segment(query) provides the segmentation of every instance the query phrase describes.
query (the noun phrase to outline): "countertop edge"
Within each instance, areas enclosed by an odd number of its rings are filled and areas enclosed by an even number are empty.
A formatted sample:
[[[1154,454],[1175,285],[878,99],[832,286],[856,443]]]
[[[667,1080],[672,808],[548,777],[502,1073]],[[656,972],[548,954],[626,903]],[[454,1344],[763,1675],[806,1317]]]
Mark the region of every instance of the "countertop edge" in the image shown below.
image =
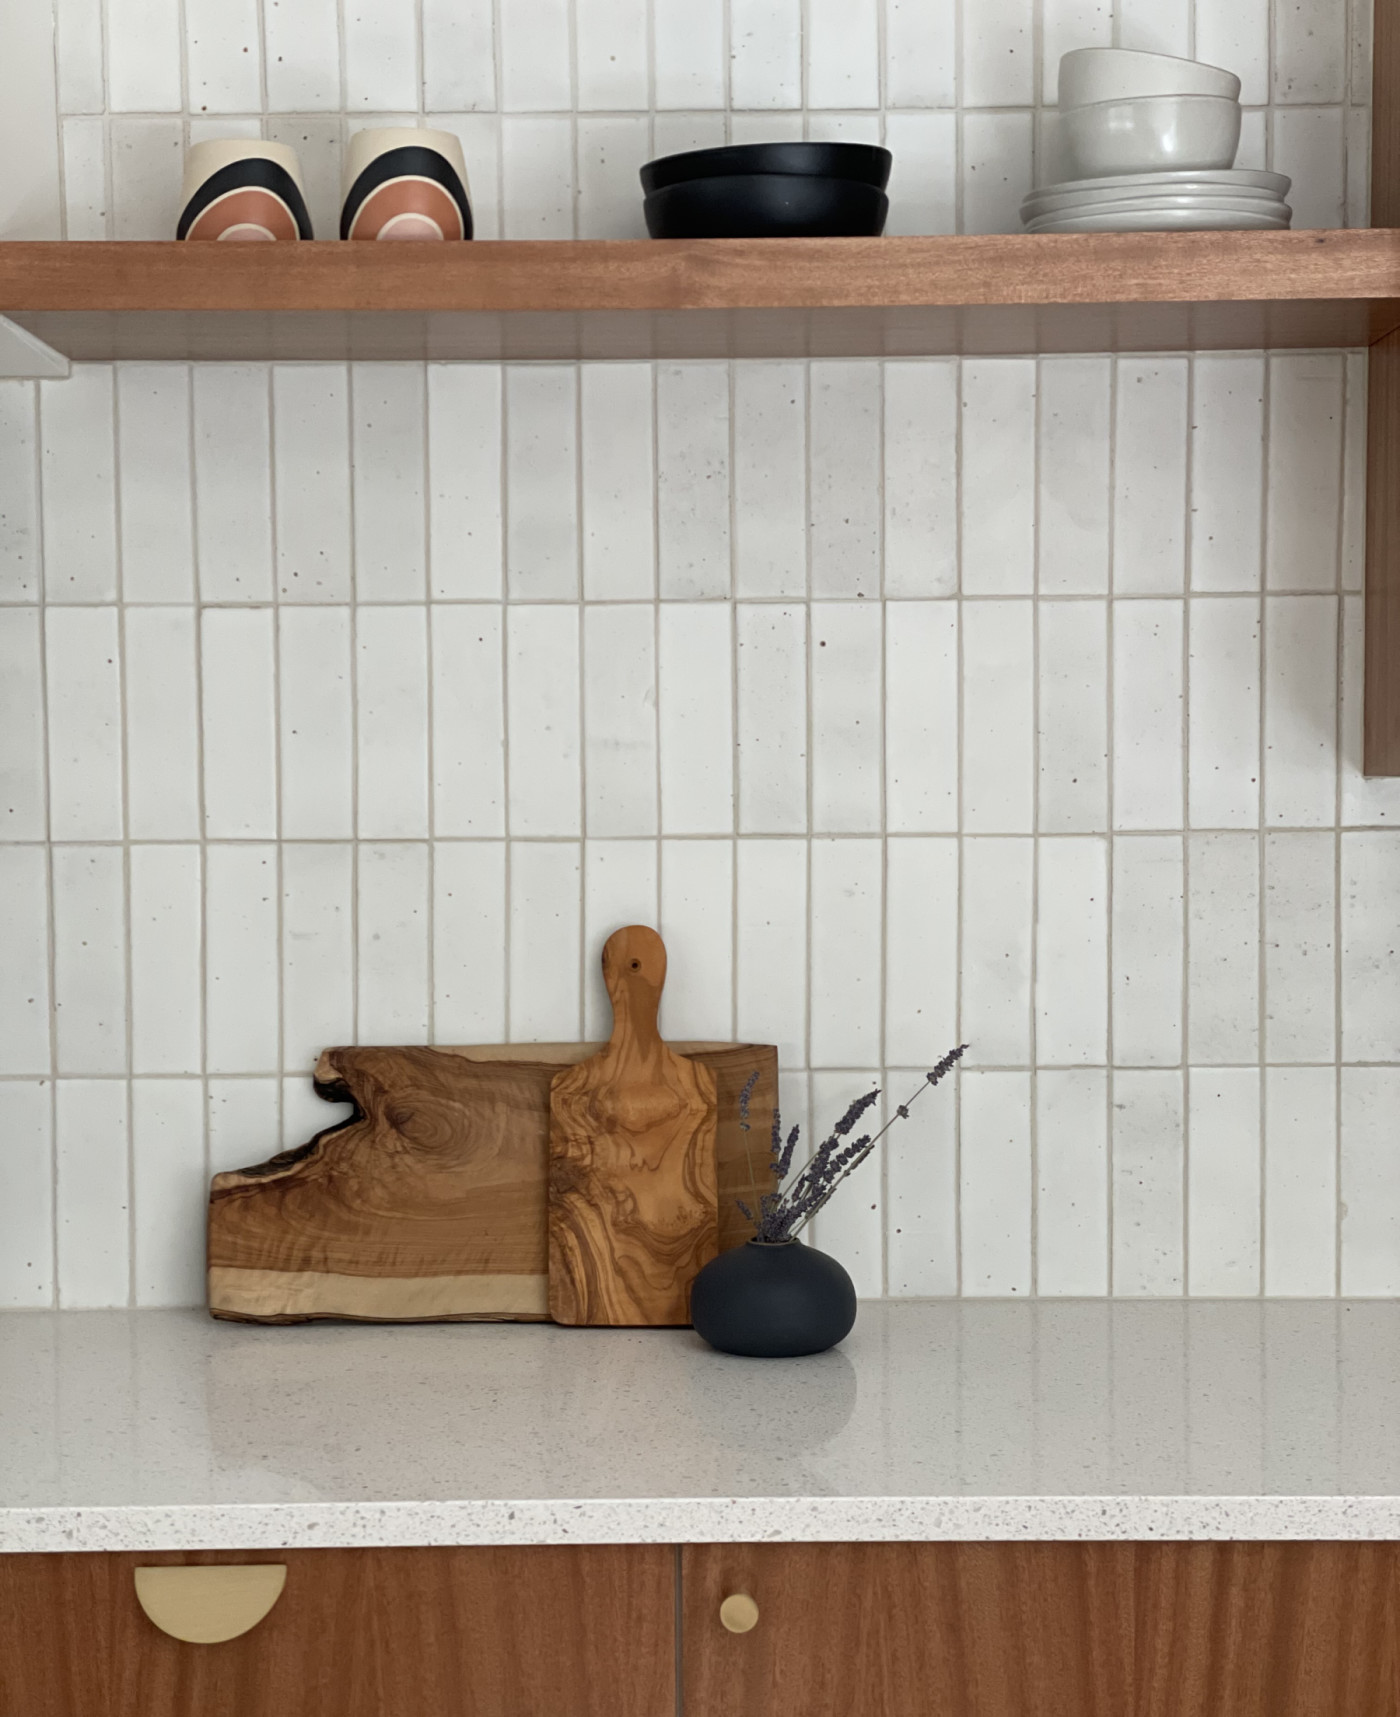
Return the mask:
[[[0,1553],[34,1553],[246,1549],[735,1542],[783,1542],[1400,1540],[1400,1496],[1083,1496],[795,1498],[789,1497],[592,1499],[567,1502],[501,1500],[164,1507],[0,1508]]]

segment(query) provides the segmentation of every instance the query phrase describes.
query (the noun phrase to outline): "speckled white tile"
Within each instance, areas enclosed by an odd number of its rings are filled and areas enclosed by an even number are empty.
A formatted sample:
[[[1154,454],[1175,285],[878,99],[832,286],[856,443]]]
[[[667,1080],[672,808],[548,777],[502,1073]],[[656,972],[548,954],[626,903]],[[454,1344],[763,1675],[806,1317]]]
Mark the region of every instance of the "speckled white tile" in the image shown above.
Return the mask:
[[[1265,1060],[1274,1063],[1330,1061],[1336,1052],[1336,928],[1337,846],[1332,832],[1296,831],[1266,835],[1264,847],[1264,936]]]
[[[1176,1070],[1120,1070],[1113,1074],[1112,1097],[1113,1234],[1111,1292],[1121,1296],[1169,1296],[1183,1293],[1185,1273],[1183,1217],[1185,1111],[1182,1074]]]
[[[1187,1004],[1189,1023],[1188,1057],[1194,1062],[1219,1065],[1255,1061],[1259,1053],[1260,917],[1260,844],[1258,835],[1242,833],[1196,834],[1187,839],[1188,906]]]
[[[1117,837],[1113,843],[1112,960],[1112,1026],[1114,1058],[1119,1064],[1131,1066],[1174,1064],[1180,1059],[1183,1021],[1184,907],[1184,850],[1180,836]]]

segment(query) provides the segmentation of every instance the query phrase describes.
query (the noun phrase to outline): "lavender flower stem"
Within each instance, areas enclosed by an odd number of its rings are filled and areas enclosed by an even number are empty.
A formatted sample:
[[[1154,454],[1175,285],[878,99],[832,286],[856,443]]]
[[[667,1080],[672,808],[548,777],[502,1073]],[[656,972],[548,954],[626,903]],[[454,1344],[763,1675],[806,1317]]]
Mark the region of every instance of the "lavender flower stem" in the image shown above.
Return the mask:
[[[939,1083],[962,1056],[967,1046],[963,1044],[943,1058],[906,1102],[896,1108],[895,1112],[849,1163],[839,1177],[832,1181],[815,1204],[805,1211],[791,1229],[789,1237],[795,1239],[831,1198],[847,1176],[862,1164],[897,1120],[906,1117],[908,1109],[924,1090]]]

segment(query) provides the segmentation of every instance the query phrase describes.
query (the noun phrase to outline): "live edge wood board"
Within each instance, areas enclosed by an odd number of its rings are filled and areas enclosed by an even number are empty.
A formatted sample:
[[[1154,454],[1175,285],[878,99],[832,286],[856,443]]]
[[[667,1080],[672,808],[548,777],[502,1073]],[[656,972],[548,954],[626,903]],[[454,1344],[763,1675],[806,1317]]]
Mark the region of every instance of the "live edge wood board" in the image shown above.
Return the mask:
[[[537,1044],[447,1048],[337,1048],[323,1053],[315,1073],[322,1095],[355,1104],[353,1119],[259,1166],[214,1176],[208,1215],[208,1293],[213,1316],[247,1321],[294,1322],[326,1317],[384,1321],[548,1318],[547,1184],[551,1082],[557,1073],[596,1054],[598,1044]],[[720,1247],[738,1245],[752,1232],[736,1207],[766,1187],[767,1149],[762,1119],[777,1103],[777,1053],[774,1046],[685,1042],[671,1047],[709,1071],[717,1091],[716,1167]],[[749,1136],[738,1128],[738,1093],[755,1069],[760,1077],[751,1102],[759,1123]]]

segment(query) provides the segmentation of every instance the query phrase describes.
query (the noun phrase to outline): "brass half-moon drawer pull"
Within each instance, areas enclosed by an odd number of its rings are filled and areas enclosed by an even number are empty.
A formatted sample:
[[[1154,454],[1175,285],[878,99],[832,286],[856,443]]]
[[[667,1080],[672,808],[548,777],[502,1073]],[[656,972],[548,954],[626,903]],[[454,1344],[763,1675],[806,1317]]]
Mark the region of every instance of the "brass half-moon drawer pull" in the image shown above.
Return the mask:
[[[243,1635],[263,1620],[275,1605],[285,1586],[287,1570],[282,1564],[247,1565],[176,1565],[137,1567],[134,1572],[136,1596],[144,1612],[156,1627],[175,1639],[191,1643],[220,1643]]]
[[[752,1597],[744,1593],[736,1593],[725,1598],[720,1607],[720,1620],[723,1627],[731,1633],[742,1634],[752,1630],[757,1624],[759,1617],[759,1609]]]

